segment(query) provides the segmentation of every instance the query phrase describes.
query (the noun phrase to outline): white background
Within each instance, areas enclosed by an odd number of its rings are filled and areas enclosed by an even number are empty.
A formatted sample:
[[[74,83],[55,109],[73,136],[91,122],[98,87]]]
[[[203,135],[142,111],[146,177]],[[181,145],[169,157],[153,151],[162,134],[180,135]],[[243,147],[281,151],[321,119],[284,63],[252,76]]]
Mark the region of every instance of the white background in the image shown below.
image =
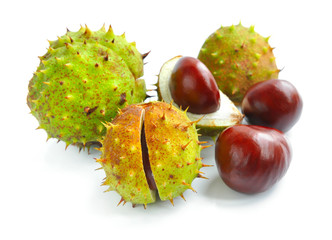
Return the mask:
[[[1,116],[0,203],[0,239],[127,239],[139,237],[148,239],[332,239],[332,204],[331,109],[332,53],[331,8],[328,1],[179,1],[110,1],[17,1],[13,0],[0,2],[0,35]],[[116,35],[125,32],[129,41],[136,41],[138,50],[143,53],[151,50],[151,54],[146,58],[145,79],[150,84],[156,81],[161,65],[167,60],[179,54],[196,57],[203,42],[210,34],[222,25],[238,24],[241,19],[243,26],[255,25],[255,30],[265,37],[271,35],[270,44],[274,47],[278,68],[284,68],[279,77],[293,83],[301,94],[304,102],[303,114],[299,122],[287,135],[292,144],[293,152],[292,163],[285,177],[272,189],[262,194],[250,196],[235,192],[227,187],[219,177],[215,167],[204,169],[209,180],[197,179],[192,183],[197,192],[185,191],[186,202],[179,198],[174,200],[174,207],[168,202],[158,202],[145,209],[141,205],[134,208],[129,204],[117,207],[120,197],[114,192],[103,193],[106,188],[100,186],[105,173],[94,170],[99,167],[94,158],[100,156],[97,150],[78,153],[78,148],[70,147],[65,151],[65,144],[52,139],[46,143],[46,133],[42,130],[35,131],[39,123],[29,112],[26,101],[28,83],[39,63],[37,56],[43,55],[48,47],[47,39],[52,40],[66,33],[66,28],[76,32],[82,24],[87,24],[91,30],[98,30],[103,24],[112,25]],[[202,151],[205,164],[214,164],[214,147]]]

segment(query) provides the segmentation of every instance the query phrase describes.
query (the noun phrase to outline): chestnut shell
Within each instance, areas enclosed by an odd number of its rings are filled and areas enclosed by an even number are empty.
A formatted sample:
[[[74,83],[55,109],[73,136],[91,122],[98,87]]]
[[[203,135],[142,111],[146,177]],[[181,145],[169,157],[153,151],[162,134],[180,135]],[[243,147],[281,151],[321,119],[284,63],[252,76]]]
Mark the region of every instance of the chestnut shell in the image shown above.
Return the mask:
[[[301,116],[303,105],[302,99],[296,88],[289,82],[285,80],[271,79],[254,85],[247,91],[242,102],[242,111],[249,123],[256,125],[258,125],[275,128],[281,131],[285,132],[289,130],[294,126]]]
[[[228,128],[220,134],[216,142],[215,155],[216,163],[219,174],[225,183],[232,189],[243,193],[252,194],[265,191],[270,188],[284,176],[289,166],[291,159],[291,149],[288,142],[283,133],[275,129],[260,126],[248,125],[236,125]]]
[[[220,106],[220,96],[219,89],[215,80],[212,74],[206,66],[202,62],[195,58],[191,57],[182,57],[176,64],[172,72],[170,81],[169,85],[172,96],[175,102],[184,109],[189,107],[188,111],[192,113],[199,114],[204,114],[216,112]]]

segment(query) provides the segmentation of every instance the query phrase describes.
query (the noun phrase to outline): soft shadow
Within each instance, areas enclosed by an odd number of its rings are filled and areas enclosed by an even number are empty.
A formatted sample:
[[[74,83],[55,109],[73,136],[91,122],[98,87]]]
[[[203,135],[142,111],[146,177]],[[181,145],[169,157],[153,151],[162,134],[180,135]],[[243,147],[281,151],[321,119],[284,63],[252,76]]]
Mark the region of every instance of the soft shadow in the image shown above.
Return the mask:
[[[143,204],[137,204],[134,208],[132,203],[128,202],[124,204],[122,202],[118,205],[121,198],[119,194],[114,191],[108,192],[102,192],[108,187],[96,187],[95,194],[92,196],[91,201],[92,210],[94,213],[104,217],[112,217],[117,216],[119,217],[124,216],[128,217],[126,221],[130,224],[136,224],[142,221],[142,216],[144,216],[144,220],[147,224],[149,223],[153,223],[157,220],[160,221],[160,216],[174,215],[177,212],[183,210],[183,209],[187,203],[179,197],[174,199],[174,207],[170,201],[162,201],[157,197],[156,202],[147,205],[145,209]]]
[[[206,189],[204,193],[207,197],[213,199],[217,202],[220,203],[220,206],[244,206],[252,204],[257,204],[265,199],[274,192],[275,188],[274,186],[270,189],[262,193],[254,194],[246,194],[238,192],[234,190],[233,190],[226,185],[219,176],[215,176],[215,177],[210,179],[210,183],[208,184]]]
[[[107,186],[100,186],[106,173],[102,170],[94,171],[101,166],[93,158],[100,158],[100,151],[90,148],[90,153],[86,150],[80,152],[78,147],[74,146],[70,146],[66,149],[65,143],[54,141],[50,139],[45,154],[44,161],[45,167],[53,172],[60,173],[64,173],[75,176],[81,176],[84,174],[93,181],[86,189],[91,198],[87,201],[90,203],[86,210],[104,217],[125,216],[130,216],[130,222],[137,223],[142,220],[142,215],[146,216],[144,221],[153,223],[162,215],[174,214],[175,212],[180,211],[187,203],[182,198],[178,197],[174,199],[174,207],[170,201],[162,201],[158,199],[155,203],[147,205],[146,210],[140,203],[133,208],[131,203],[127,202],[124,206],[122,203],[117,206],[121,198],[119,194],[113,191],[109,192],[104,192],[107,188]]]
[[[98,158],[100,156],[100,152],[91,147],[89,152],[87,149],[79,151],[81,150],[76,146],[69,145],[66,150],[66,146],[64,142],[59,142],[58,144],[56,140],[51,140],[47,143],[48,147],[45,153],[44,163],[50,167],[57,169],[64,169],[69,170],[73,169],[77,170],[83,167],[92,166],[98,166],[94,158]]]

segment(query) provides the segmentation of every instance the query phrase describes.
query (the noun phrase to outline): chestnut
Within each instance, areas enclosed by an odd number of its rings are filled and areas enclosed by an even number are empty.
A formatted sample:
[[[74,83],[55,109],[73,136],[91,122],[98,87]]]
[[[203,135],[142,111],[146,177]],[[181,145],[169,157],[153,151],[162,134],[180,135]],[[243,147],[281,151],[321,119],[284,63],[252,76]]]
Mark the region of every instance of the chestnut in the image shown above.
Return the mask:
[[[157,89],[158,99],[165,102],[174,104],[175,107],[182,108],[187,108],[188,104],[187,116],[191,121],[196,122],[196,128],[200,129],[200,134],[214,137],[216,136],[227,127],[240,123],[244,116],[240,111],[228,97],[218,89],[216,84],[211,76],[209,71],[196,59],[185,57],[179,55],[170,59],[163,64],[158,75]],[[191,62],[195,67],[187,73],[182,75],[183,77],[179,76],[182,71],[183,74],[186,68],[184,63]],[[192,78],[188,77],[193,74]],[[186,96],[180,95],[185,93]],[[175,100],[172,96],[177,97]],[[186,87],[182,85],[186,83]],[[215,102],[219,99],[219,103]],[[195,111],[200,113],[192,113]],[[209,111],[213,111],[210,113],[206,113]],[[200,75],[203,77],[198,78]],[[173,88],[171,93],[171,87]]]
[[[275,129],[261,126],[249,125],[243,125],[239,124],[228,128],[221,133],[216,141],[215,154],[216,164],[219,174],[225,183],[232,189],[242,193],[253,194],[265,191],[270,188],[284,176],[291,162],[291,150],[288,142],[283,133]]]
[[[242,102],[242,111],[246,118],[250,124],[258,125],[275,128],[281,131],[285,132],[291,129],[296,123],[300,117],[303,107],[303,103],[300,95],[295,87],[289,82],[285,80],[272,79],[266,81],[260,82],[250,87],[246,93]]]
[[[192,113],[201,114],[205,114],[215,112],[219,109],[220,105],[220,94],[219,89],[215,80],[212,74],[206,66],[202,62],[195,58],[191,57],[181,57],[178,61],[174,67],[169,84],[170,91],[173,99],[176,104],[180,106],[184,109],[189,107],[188,111]]]

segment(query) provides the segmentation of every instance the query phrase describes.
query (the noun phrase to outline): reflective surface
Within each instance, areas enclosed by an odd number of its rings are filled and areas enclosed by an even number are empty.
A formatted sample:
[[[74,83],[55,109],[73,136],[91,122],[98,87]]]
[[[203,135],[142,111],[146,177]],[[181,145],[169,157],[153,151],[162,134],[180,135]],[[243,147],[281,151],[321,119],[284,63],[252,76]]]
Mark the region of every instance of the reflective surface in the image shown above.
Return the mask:
[[[281,131],[285,132],[294,126],[300,117],[302,111],[303,105],[301,97],[295,87],[289,81],[273,79],[253,85],[246,94],[242,102],[242,111],[248,121],[252,124],[270,127],[278,129]]]
[[[231,188],[237,191],[251,194],[265,191],[281,179],[288,169],[291,159],[291,151],[287,141],[283,134],[275,129],[258,126],[242,125],[236,125],[225,130],[217,139],[215,153],[216,164],[218,169],[219,174],[225,183]]]
[[[173,100],[180,106],[184,109],[189,107],[188,111],[193,113],[202,114],[211,113],[217,111],[220,107],[219,103],[220,95],[218,87],[213,76],[206,66],[196,58],[188,57],[182,57],[176,64],[173,70],[171,77],[170,83],[169,85]]]

